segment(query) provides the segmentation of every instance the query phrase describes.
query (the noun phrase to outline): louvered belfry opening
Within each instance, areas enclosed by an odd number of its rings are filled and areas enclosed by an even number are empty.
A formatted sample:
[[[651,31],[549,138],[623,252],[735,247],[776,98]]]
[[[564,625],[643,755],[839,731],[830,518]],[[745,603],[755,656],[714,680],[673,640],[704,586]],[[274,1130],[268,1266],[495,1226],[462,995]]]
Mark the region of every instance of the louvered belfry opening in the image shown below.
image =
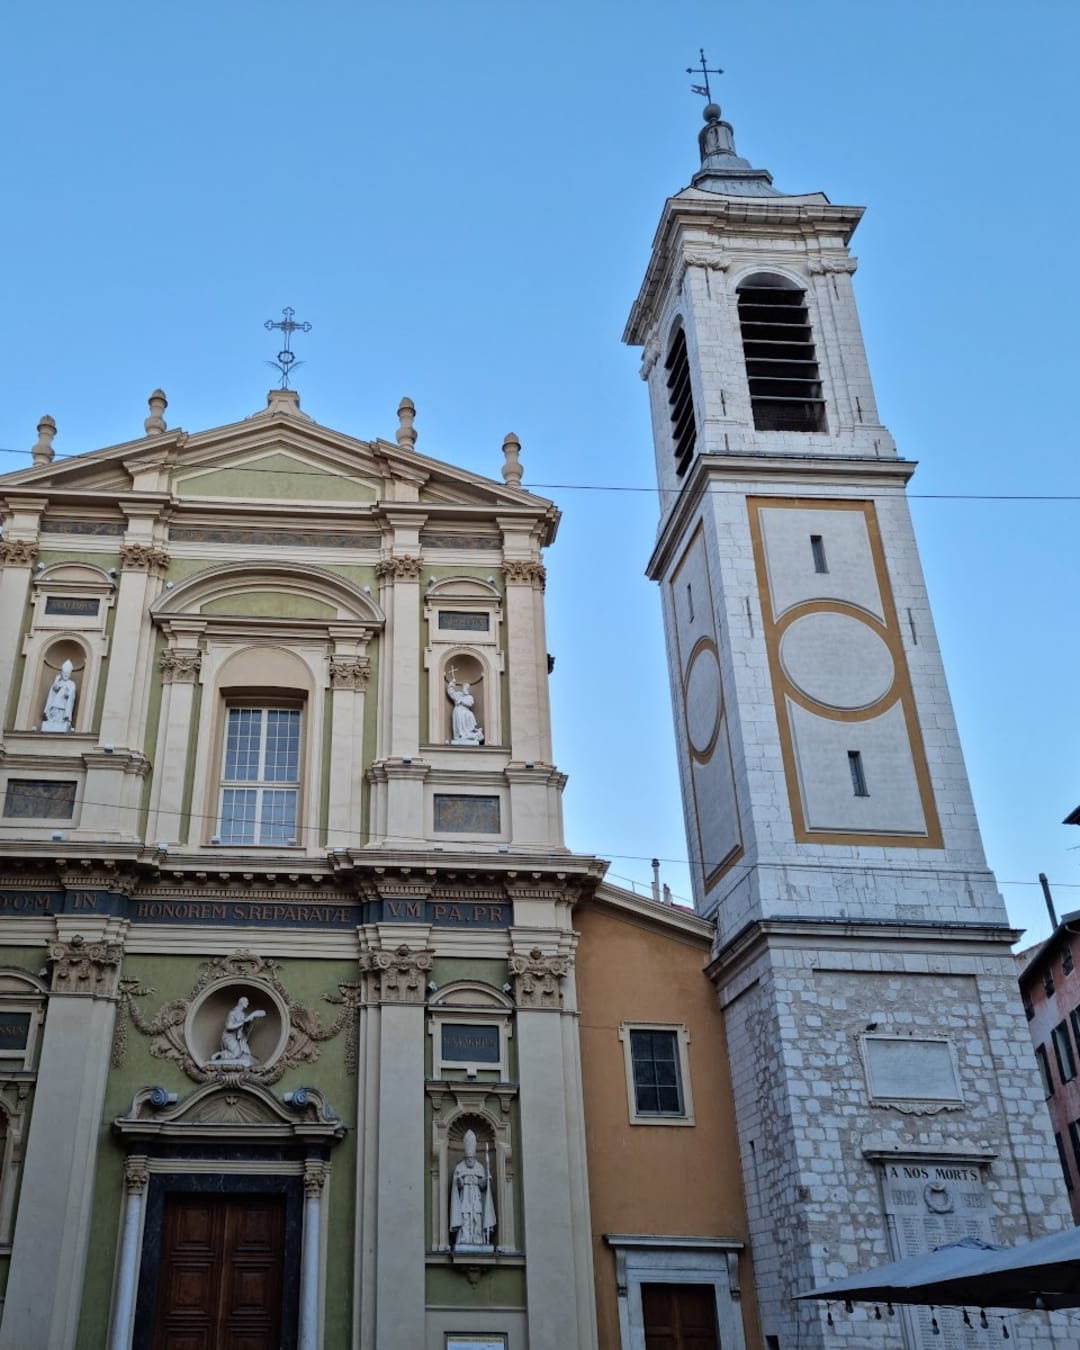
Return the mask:
[[[824,400],[804,291],[789,285],[779,278],[754,276],[738,288],[738,308],[755,428],[762,431],[818,432],[826,429]]]
[[[685,474],[690,464],[696,444],[696,425],[684,329],[680,326],[672,338],[666,363],[668,400],[673,434],[675,462],[677,475],[681,477]]]

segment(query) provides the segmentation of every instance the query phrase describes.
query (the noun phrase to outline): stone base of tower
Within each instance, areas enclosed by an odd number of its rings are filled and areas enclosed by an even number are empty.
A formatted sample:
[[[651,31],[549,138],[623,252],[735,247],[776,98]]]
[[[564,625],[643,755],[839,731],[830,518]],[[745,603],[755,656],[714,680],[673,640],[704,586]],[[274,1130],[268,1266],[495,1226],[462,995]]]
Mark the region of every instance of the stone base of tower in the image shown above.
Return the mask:
[[[711,967],[725,1018],[764,1344],[810,1347],[925,1345],[985,1345],[986,1330],[967,1331],[958,1312],[937,1315],[945,1341],[933,1333],[928,1309],[877,1316],[872,1305],[829,1311],[823,1304],[792,1302],[794,1294],[970,1234],[1005,1245],[1029,1240],[1070,1223],[1055,1151],[1018,1000],[1011,929],[980,926],[841,924],[775,920],[756,923],[718,953]],[[1007,1314],[1013,1343],[1032,1347],[1065,1344],[1045,1314]],[[906,1341],[898,1337],[897,1321],[907,1324]],[[990,1322],[1002,1335],[1000,1314]]]

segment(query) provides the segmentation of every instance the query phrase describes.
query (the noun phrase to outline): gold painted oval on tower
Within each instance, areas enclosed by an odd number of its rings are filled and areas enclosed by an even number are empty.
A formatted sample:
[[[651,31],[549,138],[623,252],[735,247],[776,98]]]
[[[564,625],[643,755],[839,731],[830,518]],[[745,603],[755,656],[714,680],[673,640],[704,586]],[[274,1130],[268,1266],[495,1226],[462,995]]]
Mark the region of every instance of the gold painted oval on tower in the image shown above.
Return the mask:
[[[703,637],[695,645],[691,653],[683,691],[686,729],[691,752],[695,759],[703,763],[710,759],[720,731],[722,708],[722,690],[717,648],[711,640]]]
[[[849,615],[833,612],[814,612],[796,619],[785,630],[779,644],[780,662],[786,678],[795,690],[825,708],[846,711],[866,709],[886,698],[895,681],[896,667],[887,643],[874,627]]]

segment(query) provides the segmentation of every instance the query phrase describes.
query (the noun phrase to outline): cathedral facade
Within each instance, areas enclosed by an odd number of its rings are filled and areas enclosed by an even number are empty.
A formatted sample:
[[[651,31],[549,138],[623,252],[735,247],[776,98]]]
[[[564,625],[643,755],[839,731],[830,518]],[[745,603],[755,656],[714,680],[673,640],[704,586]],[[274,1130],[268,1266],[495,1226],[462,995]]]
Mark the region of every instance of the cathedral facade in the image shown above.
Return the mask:
[[[756,1346],[750,1265],[720,1011],[703,976],[713,930],[701,917],[606,886],[602,861],[568,851],[562,833],[563,776],[552,761],[542,559],[559,525],[554,505],[522,490],[517,439],[506,438],[498,479],[483,479],[417,453],[413,404],[402,401],[395,439],[365,443],[316,424],[284,388],[255,417],[197,434],[168,428],[158,390],[139,439],[62,461],[52,456],[53,422],[43,418],[31,468],[3,480],[0,700],[7,711],[0,758],[0,1112],[5,1150],[0,1175],[1,1346],[8,1350],[445,1350],[644,1345],[648,1318],[714,1320],[727,1347]],[[694,1308],[671,1302],[689,1284]]]

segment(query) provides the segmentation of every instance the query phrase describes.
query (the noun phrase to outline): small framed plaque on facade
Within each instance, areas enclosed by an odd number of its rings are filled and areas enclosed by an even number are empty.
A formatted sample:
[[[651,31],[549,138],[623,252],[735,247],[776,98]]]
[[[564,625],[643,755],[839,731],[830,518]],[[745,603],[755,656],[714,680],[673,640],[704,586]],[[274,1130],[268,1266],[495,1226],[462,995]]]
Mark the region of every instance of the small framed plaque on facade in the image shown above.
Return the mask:
[[[507,1350],[508,1344],[508,1337],[504,1334],[494,1334],[446,1333],[445,1340],[445,1350]]]
[[[950,1040],[943,1037],[914,1037],[866,1034],[861,1039],[869,1096],[873,1105],[887,1105],[918,1114],[961,1108],[964,1100],[954,1049]]]

